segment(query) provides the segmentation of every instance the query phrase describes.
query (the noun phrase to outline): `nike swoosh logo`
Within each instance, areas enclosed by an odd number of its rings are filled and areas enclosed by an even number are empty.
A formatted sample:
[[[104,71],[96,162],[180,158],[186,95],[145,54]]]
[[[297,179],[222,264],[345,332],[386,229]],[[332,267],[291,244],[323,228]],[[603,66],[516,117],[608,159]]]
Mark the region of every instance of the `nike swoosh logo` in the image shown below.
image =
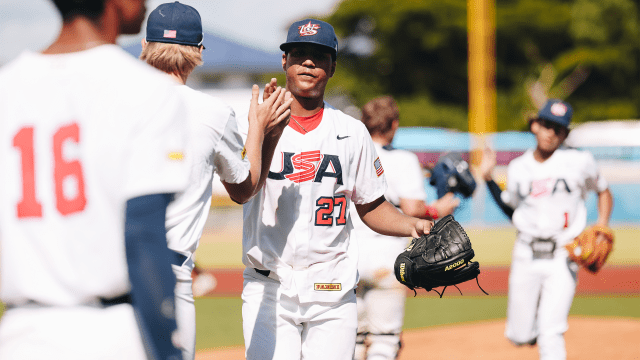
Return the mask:
[[[337,135],[337,140],[341,140],[349,137],[351,136],[345,136],[341,137],[340,135]]]

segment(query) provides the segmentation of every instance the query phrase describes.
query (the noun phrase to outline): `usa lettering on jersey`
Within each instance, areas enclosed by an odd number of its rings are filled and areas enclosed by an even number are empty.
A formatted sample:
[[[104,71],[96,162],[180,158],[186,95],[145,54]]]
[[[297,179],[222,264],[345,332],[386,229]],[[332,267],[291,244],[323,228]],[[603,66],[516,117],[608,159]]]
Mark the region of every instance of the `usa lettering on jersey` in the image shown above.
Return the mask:
[[[525,197],[529,195],[535,198],[553,195],[559,190],[563,190],[567,193],[571,193],[571,190],[566,180],[562,178],[559,178],[554,181],[554,179],[549,178],[547,179],[537,180],[529,182],[529,188],[528,193],[522,194],[520,190],[520,183],[517,183],[517,190],[521,197]]]
[[[318,182],[322,182],[324,177],[328,177],[335,178],[338,185],[343,185],[342,168],[338,155],[325,154],[321,154],[319,150],[303,152],[298,154],[287,152],[282,152],[282,170],[277,173],[269,171],[268,178],[275,180],[283,180],[287,179],[296,183],[300,183],[309,181]]]

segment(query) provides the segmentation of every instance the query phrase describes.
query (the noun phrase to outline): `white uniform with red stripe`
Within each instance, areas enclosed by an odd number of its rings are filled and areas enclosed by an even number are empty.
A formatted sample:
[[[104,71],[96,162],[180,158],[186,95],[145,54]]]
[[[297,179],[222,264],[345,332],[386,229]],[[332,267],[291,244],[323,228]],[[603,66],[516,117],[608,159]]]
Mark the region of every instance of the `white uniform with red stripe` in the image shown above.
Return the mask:
[[[386,188],[385,178],[373,143],[366,129],[362,123],[325,103],[321,121],[316,129],[295,131],[293,119],[279,141],[264,188],[244,206],[243,262],[247,267],[244,274],[243,305],[243,326],[248,359],[268,358],[289,359],[352,359],[357,324],[354,288],[358,282],[357,267],[357,242],[353,239],[351,218],[349,210],[353,205],[370,203],[383,195]],[[269,270],[268,277],[253,270]],[[325,352],[311,352],[321,347]]]
[[[402,331],[406,293],[406,287],[396,280],[394,273],[394,265],[397,255],[401,253],[407,245],[409,238],[387,236],[376,233],[363,223],[354,208],[351,208],[351,216],[359,243],[359,258],[358,267],[360,278],[357,290],[358,316],[358,342],[355,359],[395,359],[400,348],[400,335]],[[376,149],[384,166],[388,187],[384,197],[391,203],[399,208],[401,199],[426,201],[426,197],[424,176],[417,156],[410,151],[385,148],[375,142]],[[371,345],[365,350],[364,339]]]
[[[0,359],[81,359],[146,358],[131,305],[103,307],[98,299],[118,297],[130,290],[124,242],[125,211],[127,199],[151,194],[179,192],[187,186],[186,161],[182,160],[186,140],[183,121],[179,115],[184,109],[175,92],[174,86],[166,76],[136,60],[114,45],[104,45],[85,51],[59,55],[44,55],[27,52],[0,70],[0,216],[1,278],[0,298],[9,306],[0,323]]]
[[[522,344],[537,341],[541,359],[566,359],[566,353],[563,335],[568,328],[567,319],[577,283],[577,265],[569,260],[564,246],[584,230],[587,219],[585,200],[589,191],[602,192],[608,188],[607,182],[600,174],[594,158],[589,152],[560,148],[548,159],[541,163],[534,159],[533,151],[529,150],[509,164],[507,190],[502,192],[501,199],[515,209],[512,220],[519,233],[513,251],[510,275],[506,335],[513,342]]]
[[[250,161],[242,158],[243,142],[238,130],[235,115],[231,107],[218,99],[190,88],[182,84],[176,88],[186,106],[185,117],[189,125],[189,140],[186,156],[191,160],[190,183],[186,190],[176,195],[174,200],[167,208],[166,223],[168,248],[182,255],[172,267],[177,278],[176,289],[176,319],[183,349],[183,358],[186,360],[195,358],[196,328],[196,315],[193,295],[191,274],[194,266],[193,255],[197,248],[208,216],[211,203],[213,174],[217,173],[224,182],[236,184],[243,182],[249,174]]]

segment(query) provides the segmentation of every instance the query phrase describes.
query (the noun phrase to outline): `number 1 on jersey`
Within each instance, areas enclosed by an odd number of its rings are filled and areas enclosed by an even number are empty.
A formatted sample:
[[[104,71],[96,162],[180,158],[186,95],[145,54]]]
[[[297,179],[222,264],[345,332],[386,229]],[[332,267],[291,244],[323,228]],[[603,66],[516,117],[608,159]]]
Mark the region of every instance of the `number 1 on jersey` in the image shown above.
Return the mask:
[[[63,145],[67,139],[79,144],[79,129],[77,124],[73,124],[61,127],[53,136],[54,169],[54,178],[56,205],[57,210],[63,215],[67,215],[84,210],[86,203],[82,167],[79,161],[66,161],[63,157]],[[17,218],[42,217],[42,204],[36,199],[35,151],[34,146],[34,127],[24,127],[13,137],[13,146],[21,152],[22,188],[22,199],[17,205]],[[72,176],[75,180],[75,196],[69,200],[65,196],[65,180]]]
[[[34,129],[31,127],[25,127],[18,132],[13,139],[13,146],[19,149],[22,155],[21,163],[22,173],[22,199],[17,205],[17,214],[18,218],[33,217],[42,217],[42,206],[36,198],[35,187],[35,173],[34,150],[33,139]]]

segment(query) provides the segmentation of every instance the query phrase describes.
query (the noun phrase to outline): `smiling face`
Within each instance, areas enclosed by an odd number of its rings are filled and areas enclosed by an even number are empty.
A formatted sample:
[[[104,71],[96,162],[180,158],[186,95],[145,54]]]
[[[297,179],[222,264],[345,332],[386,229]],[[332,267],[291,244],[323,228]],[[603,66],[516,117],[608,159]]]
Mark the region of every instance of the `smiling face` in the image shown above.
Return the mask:
[[[568,135],[568,129],[561,125],[551,121],[543,119],[537,119],[532,121],[531,126],[531,131],[536,137],[538,149],[542,152],[547,153],[555,151],[564,141]]]
[[[321,46],[312,44],[301,44],[290,48],[286,54],[283,54],[282,61],[283,68],[286,74],[287,83],[286,88],[296,97],[314,99],[323,98],[326,85],[329,79],[333,76],[336,66],[336,62],[332,60],[332,56],[330,51]]]

